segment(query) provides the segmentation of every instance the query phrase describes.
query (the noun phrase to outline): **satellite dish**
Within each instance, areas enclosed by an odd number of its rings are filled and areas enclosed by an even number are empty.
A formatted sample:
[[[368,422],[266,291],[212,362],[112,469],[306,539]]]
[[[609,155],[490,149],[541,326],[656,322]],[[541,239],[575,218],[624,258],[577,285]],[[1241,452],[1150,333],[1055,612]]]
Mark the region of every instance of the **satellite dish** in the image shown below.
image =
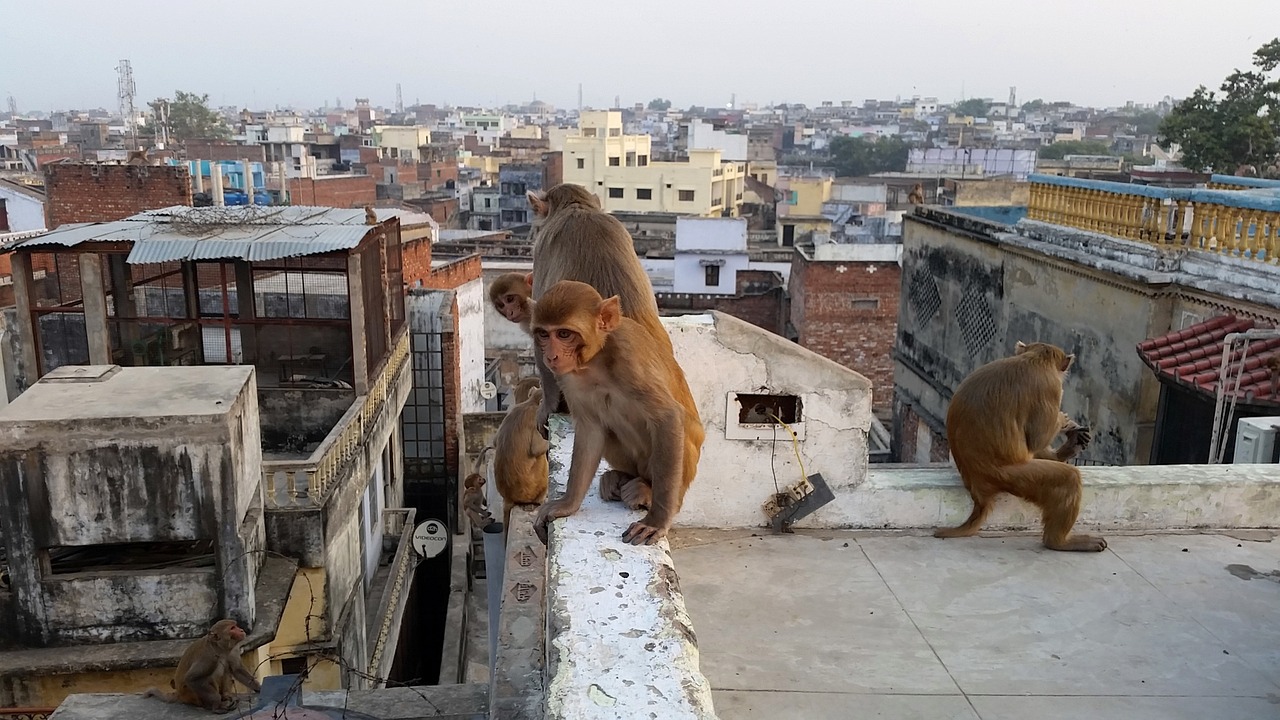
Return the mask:
[[[416,527],[412,537],[413,546],[416,552],[424,558],[429,559],[439,555],[446,547],[448,543],[448,532],[444,523],[435,519],[427,519]]]
[[[482,398],[487,400],[495,398],[497,393],[497,388],[494,383],[486,381],[480,386],[480,394]]]

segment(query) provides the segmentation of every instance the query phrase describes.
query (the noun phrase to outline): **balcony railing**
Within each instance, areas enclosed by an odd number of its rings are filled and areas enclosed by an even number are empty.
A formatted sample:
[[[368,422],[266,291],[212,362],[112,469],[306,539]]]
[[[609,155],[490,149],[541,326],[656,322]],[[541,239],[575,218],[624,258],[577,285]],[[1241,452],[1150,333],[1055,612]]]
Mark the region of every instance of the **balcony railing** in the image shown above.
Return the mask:
[[[355,460],[362,455],[366,443],[379,424],[380,416],[388,399],[395,397],[397,390],[396,385],[409,354],[409,337],[406,329],[394,347],[382,371],[371,386],[368,394],[356,400],[313,454],[306,461],[264,461],[262,465],[264,489],[267,507],[274,509],[317,507],[323,504],[329,493]]]
[[[384,537],[395,538],[396,550],[383,596],[377,607],[378,631],[369,656],[368,675],[377,678],[386,678],[389,674],[391,662],[394,658],[396,637],[391,634],[400,627],[399,618],[403,617],[404,608],[412,578],[415,554],[412,545],[416,509],[389,509],[383,511]],[[378,688],[384,686],[386,680],[379,680]]]
[[[1164,246],[1187,248],[1272,264],[1280,264],[1280,193],[1244,192],[1237,190],[1175,189],[1032,174],[1028,219],[1066,226]]]

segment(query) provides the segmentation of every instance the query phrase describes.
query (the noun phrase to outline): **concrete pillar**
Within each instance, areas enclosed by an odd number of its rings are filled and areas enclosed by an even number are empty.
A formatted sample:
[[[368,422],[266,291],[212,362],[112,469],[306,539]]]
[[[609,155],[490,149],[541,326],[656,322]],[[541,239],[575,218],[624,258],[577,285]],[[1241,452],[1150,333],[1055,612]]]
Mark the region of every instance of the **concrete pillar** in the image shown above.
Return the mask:
[[[10,253],[12,279],[14,284],[16,312],[16,320],[19,343],[21,350],[21,361],[23,376],[18,384],[20,389],[25,389],[33,384],[41,375],[39,367],[40,339],[33,321],[32,279],[31,254],[22,252]]]
[[[369,374],[364,299],[363,281],[361,269],[361,256],[353,251],[348,257],[348,278],[349,312],[351,324],[353,358],[352,363],[354,378],[353,386],[358,395],[366,395],[369,390]]]
[[[252,167],[249,160],[247,158],[240,160],[243,166],[245,190],[248,197],[248,205],[254,205],[253,192],[254,188],[253,181]]]
[[[215,162],[211,162],[211,192],[214,206],[220,207],[225,205],[225,200],[223,194],[223,179],[221,165]]]
[[[81,289],[88,349],[90,363],[97,365],[105,365],[112,364],[110,342],[106,319],[107,315],[100,256],[92,253],[80,253],[78,257],[80,268]]]
[[[194,193],[204,193],[204,187],[202,169],[203,161],[198,159],[191,162],[192,174],[194,182]]]

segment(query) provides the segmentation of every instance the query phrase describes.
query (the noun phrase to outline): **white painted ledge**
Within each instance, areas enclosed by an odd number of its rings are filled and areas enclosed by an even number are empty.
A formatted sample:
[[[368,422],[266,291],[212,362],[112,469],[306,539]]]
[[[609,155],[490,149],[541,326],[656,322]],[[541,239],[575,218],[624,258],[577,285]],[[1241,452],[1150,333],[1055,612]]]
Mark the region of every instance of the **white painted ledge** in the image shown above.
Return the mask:
[[[1195,465],[1080,467],[1084,488],[1079,524],[1091,528],[1122,531],[1270,528],[1280,523],[1280,465]],[[882,528],[909,529],[959,525],[970,513],[971,501],[953,465],[938,465],[900,467],[871,465],[865,482],[853,489],[836,488],[836,500],[798,523],[797,527],[820,528]],[[1039,512],[1033,505],[1003,494],[983,528],[990,530],[1020,530],[1040,527]]]
[[[615,719],[620,720],[715,719],[710,685],[700,670],[696,641],[666,539],[653,546],[632,546],[621,541],[622,532],[642,514],[626,510],[622,504],[601,501],[597,488],[600,473],[578,514],[552,523],[547,558],[548,685],[547,720]],[[556,415],[550,420],[550,497],[563,493],[570,463],[573,432],[568,418]]]

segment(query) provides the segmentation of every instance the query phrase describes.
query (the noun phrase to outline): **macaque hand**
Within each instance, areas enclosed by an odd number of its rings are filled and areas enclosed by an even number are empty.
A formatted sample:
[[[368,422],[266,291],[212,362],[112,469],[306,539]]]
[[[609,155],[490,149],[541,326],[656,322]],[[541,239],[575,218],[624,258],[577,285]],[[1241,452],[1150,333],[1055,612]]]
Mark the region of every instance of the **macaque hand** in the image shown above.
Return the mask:
[[[545,503],[539,508],[533,523],[536,534],[543,543],[547,543],[548,524],[555,519],[568,517],[576,513],[580,507],[580,503],[575,503],[570,500],[562,498],[563,499]]]

